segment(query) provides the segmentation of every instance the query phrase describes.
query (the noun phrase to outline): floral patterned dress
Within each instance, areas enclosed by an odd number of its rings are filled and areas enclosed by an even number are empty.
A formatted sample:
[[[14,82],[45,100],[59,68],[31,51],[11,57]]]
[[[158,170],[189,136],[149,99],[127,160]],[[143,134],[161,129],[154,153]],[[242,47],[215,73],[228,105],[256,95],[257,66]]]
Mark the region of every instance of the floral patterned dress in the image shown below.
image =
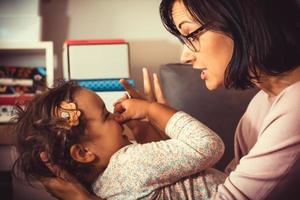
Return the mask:
[[[132,144],[121,149],[112,156],[109,164],[106,169],[93,184],[93,191],[100,197],[106,199],[128,200],[143,199],[159,199],[163,200],[174,199],[182,200],[187,199],[210,199],[217,191],[217,185],[223,183],[225,179],[225,175],[221,172],[210,168],[220,159],[224,151],[224,145],[221,139],[211,130],[200,122],[184,112],[176,112],[168,122],[165,132],[171,139],[143,144]]]

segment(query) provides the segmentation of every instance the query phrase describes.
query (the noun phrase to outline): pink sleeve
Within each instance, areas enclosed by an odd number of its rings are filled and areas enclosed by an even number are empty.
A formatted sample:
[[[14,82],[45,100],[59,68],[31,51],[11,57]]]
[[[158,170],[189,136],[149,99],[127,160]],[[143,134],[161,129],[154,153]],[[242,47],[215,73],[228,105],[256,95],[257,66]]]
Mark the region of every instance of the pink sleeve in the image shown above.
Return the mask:
[[[280,96],[268,109],[268,113],[263,118],[259,127],[257,141],[251,149],[248,154],[241,158],[234,171],[230,173],[224,184],[219,186],[218,193],[215,199],[220,200],[242,200],[251,199],[260,200],[266,198],[292,168],[299,157],[300,149],[300,107],[297,98],[293,95],[281,98]],[[251,119],[248,119],[246,114],[241,123],[243,123],[249,126],[254,126]],[[250,116],[257,116],[258,113],[250,113]],[[250,129],[250,128],[246,126],[243,130]],[[252,127],[252,132],[256,132],[255,131]]]

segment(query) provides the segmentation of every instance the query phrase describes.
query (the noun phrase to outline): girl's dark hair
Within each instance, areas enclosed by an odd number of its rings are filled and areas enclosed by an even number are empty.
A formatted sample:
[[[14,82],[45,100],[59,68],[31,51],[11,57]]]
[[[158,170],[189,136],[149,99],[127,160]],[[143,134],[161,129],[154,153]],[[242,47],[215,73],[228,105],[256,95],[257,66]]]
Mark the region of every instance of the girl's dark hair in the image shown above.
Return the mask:
[[[20,177],[19,170],[24,174],[25,178],[29,183],[33,180],[42,177],[54,177],[55,175],[49,170],[39,156],[43,151],[48,155],[50,163],[55,164],[66,170],[80,181],[84,185],[89,188],[90,184],[88,180],[86,180],[87,174],[89,174],[91,169],[91,164],[84,164],[73,160],[69,152],[70,148],[72,145],[80,142],[80,138],[85,134],[85,124],[84,117],[79,118],[80,122],[78,126],[75,126],[68,130],[56,125],[63,120],[53,116],[55,110],[63,100],[67,100],[74,102],[73,93],[80,88],[73,82],[60,82],[58,86],[43,93],[38,95],[26,105],[25,109],[19,107],[17,113],[17,121],[15,125],[16,144],[19,156],[14,165],[13,170],[15,176]]]
[[[225,88],[245,89],[253,86],[252,79],[259,80],[259,76],[258,71],[262,71],[269,75],[275,76],[294,69],[300,64],[300,8],[299,0],[181,0],[185,6],[195,20],[201,24],[209,22],[208,30],[224,33],[232,38],[234,43],[233,55],[225,73]],[[162,0],[160,7],[160,13],[162,21],[168,31],[179,38],[180,34],[176,27],[172,17],[172,8],[175,0]]]

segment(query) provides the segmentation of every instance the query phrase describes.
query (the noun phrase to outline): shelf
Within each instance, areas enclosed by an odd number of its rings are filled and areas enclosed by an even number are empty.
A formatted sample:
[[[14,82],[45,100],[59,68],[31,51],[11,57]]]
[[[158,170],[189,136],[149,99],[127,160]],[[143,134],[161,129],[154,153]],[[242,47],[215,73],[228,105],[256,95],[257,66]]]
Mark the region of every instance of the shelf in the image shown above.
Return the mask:
[[[0,49],[3,50],[24,50],[41,49],[49,49],[53,48],[53,43],[49,41],[44,41],[46,42],[0,42]]]
[[[10,66],[33,66],[35,67],[42,66],[46,67],[47,77],[47,86],[50,87],[53,85],[54,75],[54,68],[53,47],[53,43],[49,41],[43,42],[0,42],[0,65]]]
[[[47,87],[52,87],[54,79],[54,69],[53,46],[53,42],[0,42],[0,66],[11,67],[24,67],[22,68],[31,67],[37,68],[40,67],[45,67],[46,71],[46,79],[46,83]],[[7,124],[13,116],[13,105],[9,104],[10,105],[0,105],[0,123]],[[11,139],[9,138],[10,134],[3,135],[4,133],[8,133],[9,128],[1,127],[0,131],[0,135],[5,137],[9,143]],[[15,89],[12,85],[11,88],[7,93],[13,93]],[[2,138],[2,140],[6,140]],[[4,98],[2,94],[3,99]]]

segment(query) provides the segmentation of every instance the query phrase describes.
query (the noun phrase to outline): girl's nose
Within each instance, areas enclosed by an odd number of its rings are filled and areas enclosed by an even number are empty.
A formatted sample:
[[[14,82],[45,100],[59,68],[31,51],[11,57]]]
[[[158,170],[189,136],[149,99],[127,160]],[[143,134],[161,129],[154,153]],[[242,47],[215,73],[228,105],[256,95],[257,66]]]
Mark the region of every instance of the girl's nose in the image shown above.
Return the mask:
[[[124,122],[123,123],[119,113],[110,113],[110,116],[109,117],[114,120],[120,124],[123,124]]]

